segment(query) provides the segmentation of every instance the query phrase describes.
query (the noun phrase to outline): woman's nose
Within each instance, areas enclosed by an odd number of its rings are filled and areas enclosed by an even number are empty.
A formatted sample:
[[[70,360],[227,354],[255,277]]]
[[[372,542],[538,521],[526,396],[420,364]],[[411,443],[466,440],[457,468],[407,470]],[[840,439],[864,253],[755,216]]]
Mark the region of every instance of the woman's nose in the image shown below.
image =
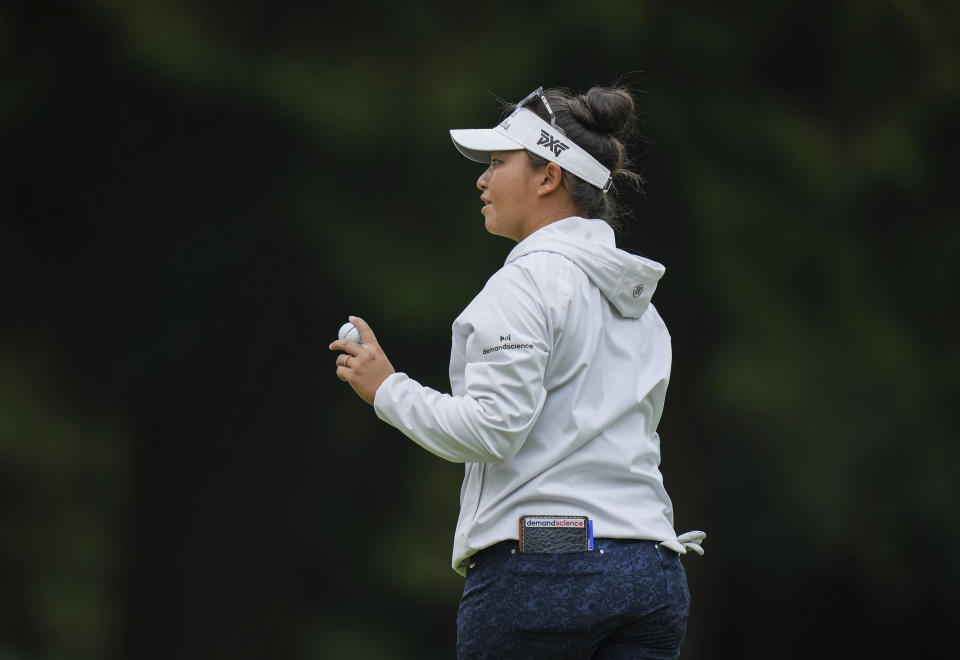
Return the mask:
[[[486,190],[488,186],[488,179],[487,175],[489,170],[489,168],[481,174],[476,183],[478,189],[482,191]]]

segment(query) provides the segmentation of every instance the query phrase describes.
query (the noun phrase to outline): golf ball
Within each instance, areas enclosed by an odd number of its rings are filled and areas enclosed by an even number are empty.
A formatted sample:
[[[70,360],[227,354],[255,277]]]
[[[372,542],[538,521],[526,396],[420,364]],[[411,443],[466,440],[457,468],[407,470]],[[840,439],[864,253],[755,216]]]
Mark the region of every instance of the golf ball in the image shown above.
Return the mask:
[[[339,339],[345,339],[359,343],[363,343],[358,330],[352,323],[348,322],[339,327],[338,335]]]

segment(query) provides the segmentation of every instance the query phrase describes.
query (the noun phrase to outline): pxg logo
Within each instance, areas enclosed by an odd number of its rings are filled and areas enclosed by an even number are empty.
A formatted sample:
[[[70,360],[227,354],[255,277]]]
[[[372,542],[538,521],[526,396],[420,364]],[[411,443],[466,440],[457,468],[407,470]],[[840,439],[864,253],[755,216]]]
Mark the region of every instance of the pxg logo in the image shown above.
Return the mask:
[[[553,152],[555,156],[559,156],[561,152],[569,148],[569,146],[550,135],[547,131],[541,129],[541,136],[536,144],[545,146]]]

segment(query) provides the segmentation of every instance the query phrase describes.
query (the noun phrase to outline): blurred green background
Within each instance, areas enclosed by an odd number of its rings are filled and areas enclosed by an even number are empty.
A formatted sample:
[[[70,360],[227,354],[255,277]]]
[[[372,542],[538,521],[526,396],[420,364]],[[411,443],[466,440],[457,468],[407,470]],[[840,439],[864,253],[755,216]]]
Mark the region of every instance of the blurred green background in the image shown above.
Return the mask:
[[[628,1],[462,5],[87,0],[0,5],[0,656],[3,660],[157,658],[452,658],[461,579],[448,567],[462,468],[435,458],[380,421],[335,375],[327,345],[349,313],[367,318],[397,369],[445,391],[450,323],[502,262],[512,243],[485,234],[474,182],[482,169],[453,150],[447,128],[491,126],[499,116],[498,98],[517,101],[538,85],[584,89],[624,78],[635,88],[647,141],[632,145],[647,192],[624,195],[635,217],[621,243],[668,266],[655,300],[674,337],[674,373],[661,428],[665,482],[674,499],[678,531],[706,529],[706,557],[685,559],[694,602],[683,658],[940,658],[959,642],[958,387],[960,356],[953,310],[960,281],[960,205],[954,183],[960,134],[960,4],[898,0],[810,4]]]

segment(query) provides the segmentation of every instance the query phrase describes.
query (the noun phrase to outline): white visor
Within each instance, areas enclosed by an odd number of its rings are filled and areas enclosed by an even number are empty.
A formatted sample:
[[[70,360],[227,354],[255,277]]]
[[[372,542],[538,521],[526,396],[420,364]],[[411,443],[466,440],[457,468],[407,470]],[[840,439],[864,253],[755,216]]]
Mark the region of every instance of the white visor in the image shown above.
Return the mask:
[[[466,129],[450,130],[451,137],[457,148],[464,156],[477,162],[489,164],[491,151],[503,151],[526,149],[556,164],[587,182],[606,192],[612,183],[609,170],[568,138],[555,126],[545,121],[528,109],[520,107],[496,127],[488,129]]]

